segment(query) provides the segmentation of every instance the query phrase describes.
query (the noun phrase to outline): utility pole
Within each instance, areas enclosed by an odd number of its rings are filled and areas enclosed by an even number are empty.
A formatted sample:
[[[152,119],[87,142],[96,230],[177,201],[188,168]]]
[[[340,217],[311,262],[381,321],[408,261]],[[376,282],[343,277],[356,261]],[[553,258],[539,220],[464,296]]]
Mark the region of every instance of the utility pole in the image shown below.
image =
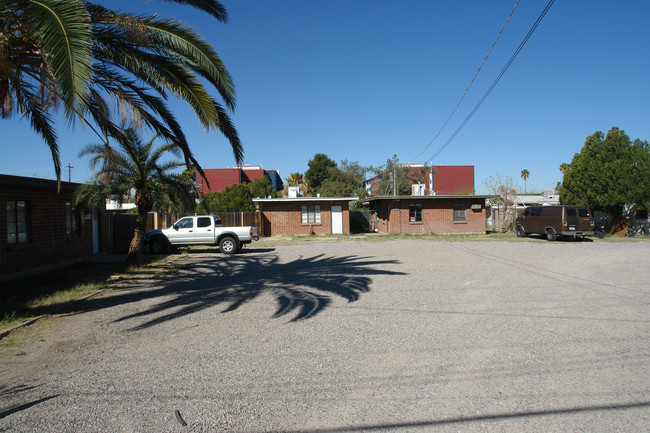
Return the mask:
[[[69,184],[71,181],[71,169],[74,168],[74,167],[69,164],[68,163],[67,169],[68,167],[69,177]]]
[[[397,196],[397,178],[396,173],[397,167],[396,160],[397,162],[396,155],[395,153],[393,159],[395,161],[394,165],[393,180],[393,188],[394,196]]]

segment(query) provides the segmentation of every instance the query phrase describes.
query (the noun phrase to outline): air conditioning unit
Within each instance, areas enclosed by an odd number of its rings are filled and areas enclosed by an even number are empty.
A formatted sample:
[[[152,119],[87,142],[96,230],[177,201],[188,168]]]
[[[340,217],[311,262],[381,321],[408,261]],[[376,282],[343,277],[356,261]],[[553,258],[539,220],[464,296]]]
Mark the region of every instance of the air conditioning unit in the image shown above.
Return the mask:
[[[412,192],[411,195],[414,196],[424,196],[425,194],[425,184],[412,184],[411,187]]]
[[[292,186],[288,188],[288,197],[291,198],[295,198],[300,197],[301,193],[301,189],[300,186]]]

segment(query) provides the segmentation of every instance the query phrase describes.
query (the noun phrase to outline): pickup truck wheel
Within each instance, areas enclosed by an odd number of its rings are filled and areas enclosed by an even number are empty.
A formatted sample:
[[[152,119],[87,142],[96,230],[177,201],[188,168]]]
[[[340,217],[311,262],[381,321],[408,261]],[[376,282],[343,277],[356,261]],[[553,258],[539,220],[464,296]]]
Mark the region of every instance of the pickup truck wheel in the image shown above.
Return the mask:
[[[156,254],[164,254],[168,252],[169,248],[169,247],[166,241],[158,237],[152,240],[151,240],[149,248],[150,248],[151,253]]]
[[[236,253],[238,249],[238,245],[237,242],[234,238],[230,237],[224,237],[219,243],[220,250],[224,253],[227,254],[232,254]]]
[[[554,241],[557,239],[557,235],[555,231],[551,228],[548,228],[546,231],[546,236],[548,241]]]
[[[517,226],[516,231],[517,236],[520,237],[525,237],[526,235],[526,234],[522,226]]]
[[[602,239],[605,237],[605,234],[603,230],[598,229],[598,230],[595,231],[597,238]]]

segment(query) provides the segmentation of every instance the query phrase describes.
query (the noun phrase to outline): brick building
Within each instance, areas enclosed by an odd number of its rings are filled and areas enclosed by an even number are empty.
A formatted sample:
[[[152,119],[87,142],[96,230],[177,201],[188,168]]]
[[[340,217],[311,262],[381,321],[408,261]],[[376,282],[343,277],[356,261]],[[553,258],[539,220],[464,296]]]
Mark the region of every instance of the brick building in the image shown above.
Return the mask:
[[[196,179],[199,190],[203,195],[212,192],[221,192],[227,187],[237,184],[250,183],[255,179],[260,178],[265,176],[269,178],[276,192],[283,189],[283,183],[278,170],[265,170],[260,166],[240,166],[240,167],[213,169],[204,169],[205,177],[200,176],[198,173]]]
[[[356,198],[306,197],[297,197],[295,198],[287,198],[265,199],[257,198],[253,200],[262,213],[263,236],[306,234],[335,234],[350,233],[349,202]]]
[[[423,191],[419,192],[418,195],[449,195],[474,194],[474,165],[468,165],[463,166],[455,165],[449,166],[441,165],[431,166],[425,168],[424,164],[409,164],[409,180],[411,185],[421,182],[423,177],[427,178],[426,182],[423,185]],[[370,195],[375,195],[379,193],[380,181],[379,177],[376,176],[365,181],[365,187]],[[421,172],[424,168],[427,172],[424,177]]]
[[[457,196],[417,196],[371,197],[367,199],[371,209],[376,212],[376,228],[377,232],[400,234],[424,234],[437,233],[441,234],[454,233],[486,233],[486,212],[485,201],[489,196],[467,195],[459,195]]]
[[[62,182],[57,193],[57,181],[4,175],[0,175],[0,278],[17,276],[22,273],[48,269],[66,265],[88,258],[95,254],[107,251],[108,243],[107,221],[105,207],[95,208],[92,212],[82,213],[74,207],[74,191],[81,185],[76,183]]]
[[[474,194],[474,165],[458,166],[449,166],[439,165],[433,167],[432,183],[431,187],[436,195],[449,195]]]

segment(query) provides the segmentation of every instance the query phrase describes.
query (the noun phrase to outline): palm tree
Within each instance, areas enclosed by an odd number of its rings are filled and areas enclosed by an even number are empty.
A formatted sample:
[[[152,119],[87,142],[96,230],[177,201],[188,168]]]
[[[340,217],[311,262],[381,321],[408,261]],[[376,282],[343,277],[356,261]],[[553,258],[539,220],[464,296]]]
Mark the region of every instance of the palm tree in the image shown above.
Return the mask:
[[[235,91],[232,78],[213,47],[196,32],[176,20],[159,18],[155,15],[136,15],[114,11],[84,0],[3,0],[0,10],[0,113],[4,119],[16,113],[26,117],[35,131],[42,136],[51,151],[56,173],[60,179],[60,165],[57,138],[50,114],[59,104],[63,105],[67,120],[73,124],[76,118],[91,127],[107,146],[110,138],[126,128],[145,126],[172,142],[181,149],[186,162],[202,171],[193,156],[181,127],[167,106],[167,93],[173,94],[191,106],[203,126],[208,130],[220,131],[229,141],[237,163],[243,163],[243,150],[237,132],[227,112],[235,108]],[[217,0],[164,0],[194,7],[208,13],[221,22],[228,22],[225,8]],[[210,95],[204,81],[216,89],[225,104],[225,108]]]
[[[303,182],[303,174],[299,173],[300,172],[294,172],[296,173],[291,173],[287,179],[285,180],[287,181],[286,185],[289,186],[300,186]]]
[[[529,171],[527,169],[523,169],[521,172],[521,176],[524,180],[525,184],[525,195],[526,193],[526,182],[528,178],[530,175]]]
[[[569,170],[570,166],[568,163],[561,163],[559,167],[560,172],[564,175]]]
[[[187,204],[192,203],[194,196],[181,176],[176,175],[174,171],[186,164],[178,161],[160,162],[168,152],[178,153],[178,148],[172,143],[164,144],[154,149],[153,145],[156,137],[145,143],[140,138],[134,130],[130,129],[117,137],[118,149],[102,144],[88,145],[81,150],[79,156],[90,156],[93,170],[101,165],[92,182],[81,187],[78,193],[77,202],[82,204],[97,203],[109,197],[120,200],[130,195],[133,189],[138,213],[134,235],[129,248],[127,264],[139,263],[142,252],[147,216],[156,203],[165,203],[166,201],[183,199]]]

